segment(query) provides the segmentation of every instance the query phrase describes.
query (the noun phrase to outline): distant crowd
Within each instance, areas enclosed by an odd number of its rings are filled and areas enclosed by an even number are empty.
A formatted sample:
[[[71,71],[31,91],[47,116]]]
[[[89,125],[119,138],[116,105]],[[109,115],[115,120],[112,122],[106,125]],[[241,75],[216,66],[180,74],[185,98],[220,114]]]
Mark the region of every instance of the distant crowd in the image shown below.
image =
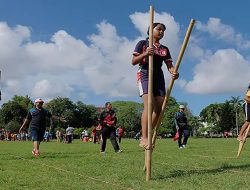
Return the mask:
[[[56,132],[52,133],[48,130],[45,131],[43,139],[44,142],[48,142],[56,138],[57,143],[72,143],[74,136],[73,134],[74,128],[69,126],[65,129],[61,130],[62,129],[57,129]],[[27,131],[24,131],[20,133],[12,133],[7,131],[3,128],[0,128],[0,141],[30,141],[32,140],[31,133],[30,131],[26,132]],[[101,138],[101,130],[97,127],[93,127],[93,128],[89,130],[85,128],[82,131],[79,135],[81,141],[84,142],[89,142],[98,143],[99,145]],[[121,142],[121,138],[123,133],[123,129],[121,128],[117,128],[116,135],[119,142]]]
[[[30,141],[31,139],[31,135],[29,131],[29,133],[25,132],[19,133],[12,133],[7,131],[3,128],[0,128],[0,140],[13,141]]]

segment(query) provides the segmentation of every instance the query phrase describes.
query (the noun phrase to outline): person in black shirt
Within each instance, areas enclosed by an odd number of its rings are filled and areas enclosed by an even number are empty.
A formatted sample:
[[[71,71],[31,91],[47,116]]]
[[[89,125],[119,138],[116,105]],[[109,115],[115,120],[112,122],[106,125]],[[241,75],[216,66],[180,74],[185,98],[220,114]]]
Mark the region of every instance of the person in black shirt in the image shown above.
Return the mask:
[[[186,147],[189,136],[189,134],[187,118],[184,112],[185,108],[184,104],[179,106],[179,110],[180,111],[176,112],[175,118],[175,122],[176,130],[177,130],[179,134],[178,143],[179,148],[181,149]],[[183,135],[184,137],[183,142],[182,139]]]
[[[117,121],[116,114],[114,110],[112,110],[112,106],[110,102],[107,102],[105,105],[105,109],[100,115],[99,120],[101,127],[102,125],[101,137],[102,135],[101,148],[101,153],[105,153],[106,145],[107,138],[111,138],[110,139],[113,147],[115,151],[115,152],[119,153],[122,152],[116,140],[116,128],[115,128]]]
[[[42,107],[44,102],[41,98],[39,98],[35,100],[35,107],[31,109],[30,109],[24,122],[19,130],[20,134],[30,123],[31,136],[32,136],[33,143],[33,147],[32,154],[37,157],[38,156],[40,155],[39,146],[40,146],[40,142],[43,141],[44,136],[46,128],[46,118],[58,119],[64,122],[65,122],[64,118],[56,116],[52,116],[52,114],[46,109]]]

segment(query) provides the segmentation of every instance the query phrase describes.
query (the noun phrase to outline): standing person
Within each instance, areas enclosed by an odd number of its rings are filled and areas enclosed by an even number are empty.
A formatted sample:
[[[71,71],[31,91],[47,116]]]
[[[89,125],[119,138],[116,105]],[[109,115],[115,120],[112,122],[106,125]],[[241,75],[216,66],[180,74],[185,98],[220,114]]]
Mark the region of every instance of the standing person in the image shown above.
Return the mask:
[[[186,147],[189,136],[189,134],[187,118],[184,112],[185,111],[185,107],[184,105],[180,105],[179,107],[179,111],[175,113],[175,123],[176,129],[179,135],[178,140],[178,145],[180,149],[184,148]],[[182,141],[182,139],[183,135],[184,137]]]
[[[68,126],[66,129],[66,137],[67,143],[72,143],[72,139],[73,133],[74,128],[69,125]]]
[[[19,130],[20,134],[30,123],[31,136],[33,141],[33,147],[32,154],[37,157],[38,156],[40,155],[40,149],[39,151],[41,141],[43,141],[44,136],[46,128],[46,118],[57,119],[61,120],[61,121],[65,122],[64,118],[56,116],[52,116],[52,115],[47,109],[43,108],[43,105],[44,101],[40,98],[39,98],[35,100],[35,107],[31,109],[30,109],[24,122]]]
[[[62,136],[60,129],[57,129],[56,134],[57,142],[60,143],[61,143],[61,134]]]
[[[97,131],[95,125],[92,129],[91,134],[93,141],[94,145],[97,141]]]
[[[67,139],[66,130],[64,131],[62,131],[62,137],[61,135],[62,141],[63,143],[67,143]]]
[[[168,47],[164,46],[165,45],[160,44],[160,40],[163,38],[164,34],[166,28],[164,24],[160,23],[153,23],[153,47],[149,47],[149,42],[148,38],[144,40],[138,42],[133,53],[132,65],[136,65],[139,64],[139,69],[137,73],[137,77],[139,92],[140,97],[142,97],[144,105],[144,109],[142,113],[141,121],[142,131],[142,135],[141,140],[139,146],[146,148],[148,147],[148,134],[147,129],[148,123],[148,119],[147,115],[148,111],[148,74],[149,56],[153,54],[153,98],[152,103],[153,101],[152,109],[153,107],[152,120],[152,124],[155,128],[159,116],[166,92],[165,87],[165,81],[163,72],[161,67],[163,62],[165,62],[169,72],[172,76],[173,79],[178,79],[179,74],[174,72],[174,68],[172,63],[172,59]],[[149,29],[148,32],[149,35]]]
[[[140,140],[141,135],[141,131],[140,131],[136,133],[135,138],[136,140]]]
[[[82,132],[82,141],[84,142],[88,142],[89,138],[89,133],[87,129],[85,127]]]
[[[239,135],[237,139],[239,141],[243,141],[244,135],[245,132],[250,123],[250,86],[249,84],[247,92],[244,98],[244,102],[243,107],[245,115],[245,121],[241,128]]]
[[[44,141],[47,142],[49,141],[49,131],[46,129],[44,136]]]
[[[112,145],[115,151],[116,152],[118,153],[122,152],[116,140],[116,131],[115,126],[117,122],[116,114],[114,110],[112,110],[112,106],[110,102],[107,102],[105,105],[105,109],[100,115],[99,121],[102,126],[102,136],[101,149],[101,153],[105,153],[106,145],[107,138],[110,138]]]
[[[123,134],[123,129],[124,128],[120,127],[118,129],[117,127],[117,132],[118,142],[121,143],[121,141]]]
[[[97,141],[99,145],[101,140],[101,135],[102,127],[98,118],[98,123],[99,123],[96,128],[96,131]]]
[[[2,138],[3,134],[2,136],[3,132],[3,130],[4,129],[0,128],[0,140],[4,140]]]

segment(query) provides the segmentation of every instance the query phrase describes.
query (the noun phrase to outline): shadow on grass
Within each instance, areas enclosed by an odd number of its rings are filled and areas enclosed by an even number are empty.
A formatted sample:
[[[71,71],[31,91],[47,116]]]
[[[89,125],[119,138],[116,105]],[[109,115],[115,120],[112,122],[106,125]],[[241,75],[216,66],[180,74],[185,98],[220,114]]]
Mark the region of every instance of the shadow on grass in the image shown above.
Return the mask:
[[[200,174],[198,175],[207,174],[214,174],[221,173],[233,170],[244,170],[250,168],[250,164],[239,165],[235,166],[228,164],[223,164],[222,166],[217,168],[211,169],[202,169],[184,170],[174,170],[169,173],[171,174],[165,175],[159,175],[154,178],[159,180],[172,178],[183,177],[194,175]]]
[[[72,153],[74,152],[63,153],[55,152],[53,153],[49,152],[45,152],[44,154],[43,152],[39,158],[52,159],[57,159],[72,158],[81,158],[85,156],[85,154],[81,152],[80,154],[80,152],[76,153],[77,152]]]

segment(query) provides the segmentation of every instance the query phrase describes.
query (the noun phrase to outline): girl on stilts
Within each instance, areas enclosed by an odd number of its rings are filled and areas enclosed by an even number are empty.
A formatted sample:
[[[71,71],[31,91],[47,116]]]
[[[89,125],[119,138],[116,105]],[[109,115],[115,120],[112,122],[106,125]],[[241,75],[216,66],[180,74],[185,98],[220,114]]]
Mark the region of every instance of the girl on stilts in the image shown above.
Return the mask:
[[[152,126],[155,127],[159,116],[166,92],[165,87],[165,81],[163,72],[161,67],[163,62],[165,62],[169,72],[172,76],[173,79],[177,79],[179,77],[179,73],[175,73],[170,52],[168,48],[160,43],[160,41],[163,37],[166,29],[165,25],[161,23],[153,23],[153,47],[148,47],[149,43],[148,39],[142,40],[138,42],[133,53],[132,65],[136,65],[139,64],[139,69],[137,73],[137,77],[140,96],[143,100],[144,105],[144,109],[142,113],[141,121],[142,131],[142,135],[141,140],[139,146],[144,148],[148,148],[148,134],[147,129],[148,123],[148,119],[147,115],[148,111],[148,62],[149,64],[148,57],[151,55],[153,55],[153,105],[152,122],[153,122]]]

